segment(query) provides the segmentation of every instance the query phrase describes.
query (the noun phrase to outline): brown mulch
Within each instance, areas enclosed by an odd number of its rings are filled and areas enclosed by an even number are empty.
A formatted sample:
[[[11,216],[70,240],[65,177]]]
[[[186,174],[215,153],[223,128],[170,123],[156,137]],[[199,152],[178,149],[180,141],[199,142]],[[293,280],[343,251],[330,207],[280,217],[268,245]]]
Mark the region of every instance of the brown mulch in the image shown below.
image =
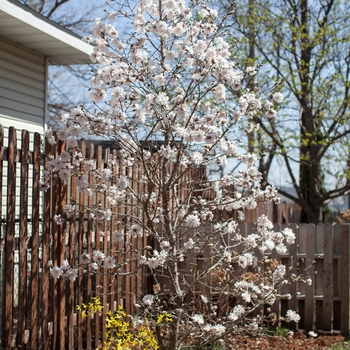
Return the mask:
[[[325,350],[330,348],[332,344],[342,342],[344,341],[344,337],[340,335],[319,335],[316,337],[311,337],[301,332],[295,332],[294,334],[288,337],[274,336],[266,336],[260,335],[256,337],[246,336],[235,336],[232,340],[232,344],[229,345],[229,349],[236,350],[236,349],[251,350],[269,350],[273,349],[284,350]],[[230,343],[230,339],[224,339],[225,344]]]

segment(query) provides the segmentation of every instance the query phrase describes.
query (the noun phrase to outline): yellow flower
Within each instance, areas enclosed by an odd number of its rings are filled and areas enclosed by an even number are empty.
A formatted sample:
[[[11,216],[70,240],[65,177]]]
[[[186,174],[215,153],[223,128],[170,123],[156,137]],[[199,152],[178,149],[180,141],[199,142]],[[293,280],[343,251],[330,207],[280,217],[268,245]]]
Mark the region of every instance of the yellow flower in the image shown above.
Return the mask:
[[[158,318],[156,322],[156,324],[165,324],[173,321],[173,319],[170,313],[165,312],[163,313],[162,314],[158,316]]]

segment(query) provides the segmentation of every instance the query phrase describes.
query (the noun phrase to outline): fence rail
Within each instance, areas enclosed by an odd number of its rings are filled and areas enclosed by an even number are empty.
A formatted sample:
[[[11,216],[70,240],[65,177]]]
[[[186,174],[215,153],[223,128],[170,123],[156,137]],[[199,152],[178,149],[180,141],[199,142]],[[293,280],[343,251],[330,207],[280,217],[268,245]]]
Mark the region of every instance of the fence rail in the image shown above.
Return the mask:
[[[53,217],[57,213],[63,214],[63,206],[73,201],[82,207],[85,203],[103,205],[106,199],[102,193],[92,198],[76,190],[76,177],[65,184],[58,177],[52,180],[50,189],[46,192],[39,192],[39,179],[44,169],[48,169],[49,158],[64,149],[62,144],[45,146],[45,155],[41,151],[42,139],[38,133],[31,137],[27,131],[21,131],[21,137],[17,139],[18,132],[13,128],[9,129],[8,144],[4,145],[4,133],[0,127],[0,206],[1,210],[0,243],[0,349],[22,348],[33,349],[96,349],[103,339],[105,325],[99,314],[83,320],[76,306],[90,300],[92,296],[101,296],[104,312],[116,309],[118,304],[123,305],[128,315],[135,315],[134,303],[146,292],[147,278],[138,265],[136,258],[132,254],[118,255],[118,264],[125,264],[125,274],[92,274],[80,269],[76,281],[68,281],[62,278],[56,280],[50,277],[49,264],[60,266],[65,258],[73,266],[79,262],[70,260],[85,252],[91,254],[92,248],[101,250],[106,254],[117,249],[120,244],[106,237],[100,236],[99,231],[112,232],[116,229],[126,229],[131,223],[130,218],[118,224],[112,221],[95,224],[89,215],[81,213],[77,218],[67,219],[63,225],[57,225]],[[309,330],[314,329],[327,331],[338,330],[347,335],[349,327],[349,235],[348,226],[319,225],[294,225],[298,240],[281,260],[296,271],[306,266],[314,283],[310,286],[303,284],[289,286],[282,293],[292,295],[290,301],[286,298],[272,306],[273,311],[280,316],[289,308],[299,311],[302,317],[300,327]],[[247,223],[240,226],[242,233],[253,231],[257,213],[275,213],[275,218],[283,218],[279,222],[287,221],[291,218],[290,207],[283,204],[276,208],[260,207],[257,212],[247,216]],[[113,176],[128,175],[131,179],[131,185],[138,194],[146,190],[146,185],[139,181],[141,168],[125,167],[121,160],[117,160]],[[83,142],[81,146],[82,153],[96,159],[98,168],[104,164],[112,150],[102,151],[101,147],[88,146]],[[128,218],[136,209],[132,202],[120,204],[116,211]],[[130,241],[140,250],[148,244],[145,237],[142,242]],[[276,224],[277,230],[282,224]]]

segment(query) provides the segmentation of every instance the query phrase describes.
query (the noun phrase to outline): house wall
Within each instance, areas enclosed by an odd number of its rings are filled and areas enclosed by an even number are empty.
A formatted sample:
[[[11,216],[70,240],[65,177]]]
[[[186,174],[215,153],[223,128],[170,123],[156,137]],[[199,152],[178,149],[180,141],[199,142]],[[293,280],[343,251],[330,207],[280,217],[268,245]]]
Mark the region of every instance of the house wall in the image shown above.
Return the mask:
[[[44,134],[45,116],[46,67],[46,58],[31,52],[0,38],[0,123],[4,129],[4,146],[8,147],[8,129],[11,125],[17,129],[17,148],[21,150],[21,130],[24,129],[30,131],[30,149],[33,150],[33,144],[34,132]],[[7,163],[5,160],[3,166],[1,218],[5,219],[7,211],[7,200],[6,196],[7,188]],[[17,162],[16,171],[16,217],[19,216],[21,191],[20,176],[20,164]],[[33,177],[33,173],[32,166],[29,164],[29,181],[31,184]],[[29,201],[28,209],[30,214],[32,209],[31,202],[31,197]]]
[[[37,55],[24,49],[5,41],[0,38],[0,123],[5,127],[14,126],[19,129],[22,128],[43,133],[45,120],[45,90],[46,68],[46,61],[44,56]]]

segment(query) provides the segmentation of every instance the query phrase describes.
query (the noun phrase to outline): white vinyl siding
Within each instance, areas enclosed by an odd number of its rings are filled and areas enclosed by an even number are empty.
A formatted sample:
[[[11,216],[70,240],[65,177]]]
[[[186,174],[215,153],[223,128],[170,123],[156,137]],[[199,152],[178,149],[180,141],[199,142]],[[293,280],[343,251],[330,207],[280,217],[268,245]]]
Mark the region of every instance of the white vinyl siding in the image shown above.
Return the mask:
[[[28,129],[32,126],[41,128],[43,133],[45,118],[45,78],[46,68],[45,57],[37,55],[0,39],[0,111],[1,119],[6,118],[23,122],[23,126]]]
[[[12,126],[16,128],[17,132],[17,148],[21,150],[21,132],[23,128],[30,132],[30,150],[33,151],[33,138],[34,132],[38,132],[43,135],[44,131],[45,111],[46,60],[45,57],[38,55],[5,41],[0,38],[0,123],[4,129],[4,146],[8,147],[8,129]],[[7,162],[4,160],[2,195],[2,203],[1,214],[2,218],[6,217],[7,207],[7,198],[6,194],[7,188]],[[20,208],[21,189],[20,172],[20,163],[17,163],[16,170],[16,217],[18,217]],[[32,186],[29,186],[28,218],[31,218],[32,203],[31,192]],[[29,181],[31,184],[33,177],[32,165],[29,165]]]

